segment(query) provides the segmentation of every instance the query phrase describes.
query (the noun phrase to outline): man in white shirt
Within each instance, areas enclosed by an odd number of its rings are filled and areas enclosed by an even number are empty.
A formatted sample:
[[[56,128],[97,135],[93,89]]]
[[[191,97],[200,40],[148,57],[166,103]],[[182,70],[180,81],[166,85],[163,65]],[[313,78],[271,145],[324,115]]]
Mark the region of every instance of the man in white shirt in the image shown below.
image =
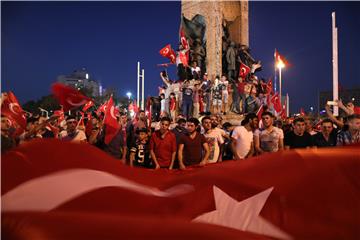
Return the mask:
[[[254,152],[253,141],[253,132],[258,126],[258,118],[256,114],[254,113],[248,113],[242,123],[242,126],[239,126],[234,129],[231,137],[232,139],[232,148],[235,160],[244,159],[252,156]]]
[[[209,148],[210,154],[208,159],[208,163],[212,163],[221,162],[222,160],[222,150],[224,142],[223,138],[220,132],[221,131],[216,131],[212,126],[212,122],[210,118],[211,117],[205,116],[202,120],[202,125],[205,131],[204,135],[206,139],[209,146]]]

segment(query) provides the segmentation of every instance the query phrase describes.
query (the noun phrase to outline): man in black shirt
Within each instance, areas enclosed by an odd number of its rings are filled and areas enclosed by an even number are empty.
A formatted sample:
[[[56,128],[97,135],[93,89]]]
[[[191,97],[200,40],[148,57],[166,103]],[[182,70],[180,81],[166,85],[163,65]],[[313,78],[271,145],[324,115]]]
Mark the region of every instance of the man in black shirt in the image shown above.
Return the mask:
[[[324,119],[321,123],[321,132],[319,132],[313,136],[313,141],[315,146],[320,147],[329,147],[336,146],[336,142],[337,136],[335,129],[334,131],[333,122],[329,119]]]
[[[294,130],[289,132],[285,135],[284,141],[285,149],[304,148],[312,147],[313,143],[311,135],[307,132],[305,132],[305,121],[303,118],[299,117],[294,120],[293,123]]]

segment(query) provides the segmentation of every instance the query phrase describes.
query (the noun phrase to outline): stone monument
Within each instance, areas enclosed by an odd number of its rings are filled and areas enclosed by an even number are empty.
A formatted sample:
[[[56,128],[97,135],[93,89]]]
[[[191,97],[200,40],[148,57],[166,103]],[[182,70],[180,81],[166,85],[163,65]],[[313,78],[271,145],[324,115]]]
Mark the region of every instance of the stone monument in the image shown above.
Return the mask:
[[[206,26],[205,34],[206,44],[206,70],[210,76],[218,75],[222,75],[222,60],[223,42],[224,30],[225,28],[231,40],[237,44],[245,45],[249,46],[248,19],[248,1],[204,1],[200,0],[196,1],[183,1],[181,7],[182,15],[186,18],[190,20],[199,15],[204,17]]]

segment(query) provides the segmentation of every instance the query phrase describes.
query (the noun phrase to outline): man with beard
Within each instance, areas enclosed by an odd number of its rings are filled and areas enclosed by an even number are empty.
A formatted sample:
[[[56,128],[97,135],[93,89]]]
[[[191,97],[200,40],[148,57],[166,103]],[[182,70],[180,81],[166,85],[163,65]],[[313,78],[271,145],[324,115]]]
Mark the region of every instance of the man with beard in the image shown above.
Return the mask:
[[[220,132],[218,131],[214,131],[217,126],[216,124],[212,124],[210,117],[206,116],[202,119],[202,125],[205,131],[204,135],[206,139],[209,146],[209,150],[210,154],[209,155],[208,162],[211,163],[221,162],[222,160],[222,155],[224,140]]]
[[[178,151],[179,165],[180,169],[184,169],[188,166],[192,166],[196,165],[203,166],[207,163],[209,155],[209,148],[207,143],[205,137],[196,130],[199,124],[199,120],[195,118],[190,118],[187,123],[187,134],[180,137],[180,142]]]
[[[258,154],[261,154],[265,152],[276,152],[283,149],[283,143],[284,135],[282,130],[274,126],[273,125],[273,121],[274,117],[272,113],[270,112],[263,112],[261,116],[263,125],[263,128],[259,129],[257,129],[254,133],[254,141],[255,149]]]
[[[234,157],[235,160],[244,159],[252,156],[254,152],[253,141],[253,132],[258,126],[258,118],[256,114],[254,113],[249,113],[242,122],[242,126],[239,126],[234,129],[232,135],[231,134],[232,140],[232,146]]]
[[[153,160],[155,165],[155,169],[164,168],[168,168],[172,170],[176,155],[176,139],[174,134],[169,130],[170,122],[170,118],[166,117],[162,117],[160,123],[160,129],[154,132],[151,137],[150,142],[150,155]]]

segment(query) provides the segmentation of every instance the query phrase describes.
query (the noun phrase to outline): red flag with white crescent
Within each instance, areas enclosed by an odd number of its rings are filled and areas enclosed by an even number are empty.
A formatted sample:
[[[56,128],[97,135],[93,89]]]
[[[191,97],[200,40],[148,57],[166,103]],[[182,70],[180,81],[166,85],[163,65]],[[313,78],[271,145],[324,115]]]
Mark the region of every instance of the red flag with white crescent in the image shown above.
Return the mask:
[[[169,44],[167,45],[159,51],[160,55],[162,55],[164,57],[168,57],[169,54],[171,50],[171,45]]]
[[[300,149],[272,153],[249,158],[245,161],[226,161],[194,168],[189,167],[186,171],[161,169],[156,171],[142,168],[131,168],[89,144],[76,144],[55,139],[35,139],[12,150],[3,155],[1,160],[2,174],[1,179],[2,237],[6,239],[120,239],[165,239],[282,239],[359,239],[360,192],[359,183],[359,145],[332,148]],[[164,219],[168,224],[164,228]]]
[[[176,55],[174,50],[172,49],[170,44],[167,45],[159,51],[160,55],[162,55],[162,56],[167,58],[170,59],[171,63],[175,63],[176,61]]]
[[[185,35],[185,33],[182,27],[181,26],[180,33],[180,39],[181,45],[182,45],[184,49],[188,49],[189,47],[189,45],[187,39]]]
[[[55,98],[58,100],[59,104],[63,106],[63,110],[66,112],[72,109],[77,108],[84,105],[91,100],[90,98],[85,96],[79,91],[69,86],[60,83],[56,83],[52,85],[52,92]]]
[[[85,104],[82,110],[84,112],[86,112],[90,107],[94,106],[94,102],[91,100]]]
[[[280,98],[279,93],[276,93],[276,94],[272,96],[271,100],[270,100],[273,105],[274,109],[277,113],[280,113],[282,109]]]
[[[249,67],[246,65],[242,63],[240,65],[240,69],[239,73],[240,77],[244,78],[248,75],[250,71],[250,67]]]
[[[20,128],[21,132],[26,129],[26,123],[27,125],[26,117],[25,113],[19,103],[15,95],[11,91],[2,96],[3,99],[1,107],[1,114],[2,114],[6,116],[14,123]]]
[[[105,133],[105,143],[108,144],[110,143],[117,133],[120,127],[120,126],[115,115],[115,108],[114,104],[113,99],[111,96],[107,103],[105,112],[104,125],[106,126]]]
[[[101,105],[99,107],[96,112],[96,113],[99,117],[100,113],[104,113],[105,115],[106,106],[108,102],[107,101],[105,102]]]

